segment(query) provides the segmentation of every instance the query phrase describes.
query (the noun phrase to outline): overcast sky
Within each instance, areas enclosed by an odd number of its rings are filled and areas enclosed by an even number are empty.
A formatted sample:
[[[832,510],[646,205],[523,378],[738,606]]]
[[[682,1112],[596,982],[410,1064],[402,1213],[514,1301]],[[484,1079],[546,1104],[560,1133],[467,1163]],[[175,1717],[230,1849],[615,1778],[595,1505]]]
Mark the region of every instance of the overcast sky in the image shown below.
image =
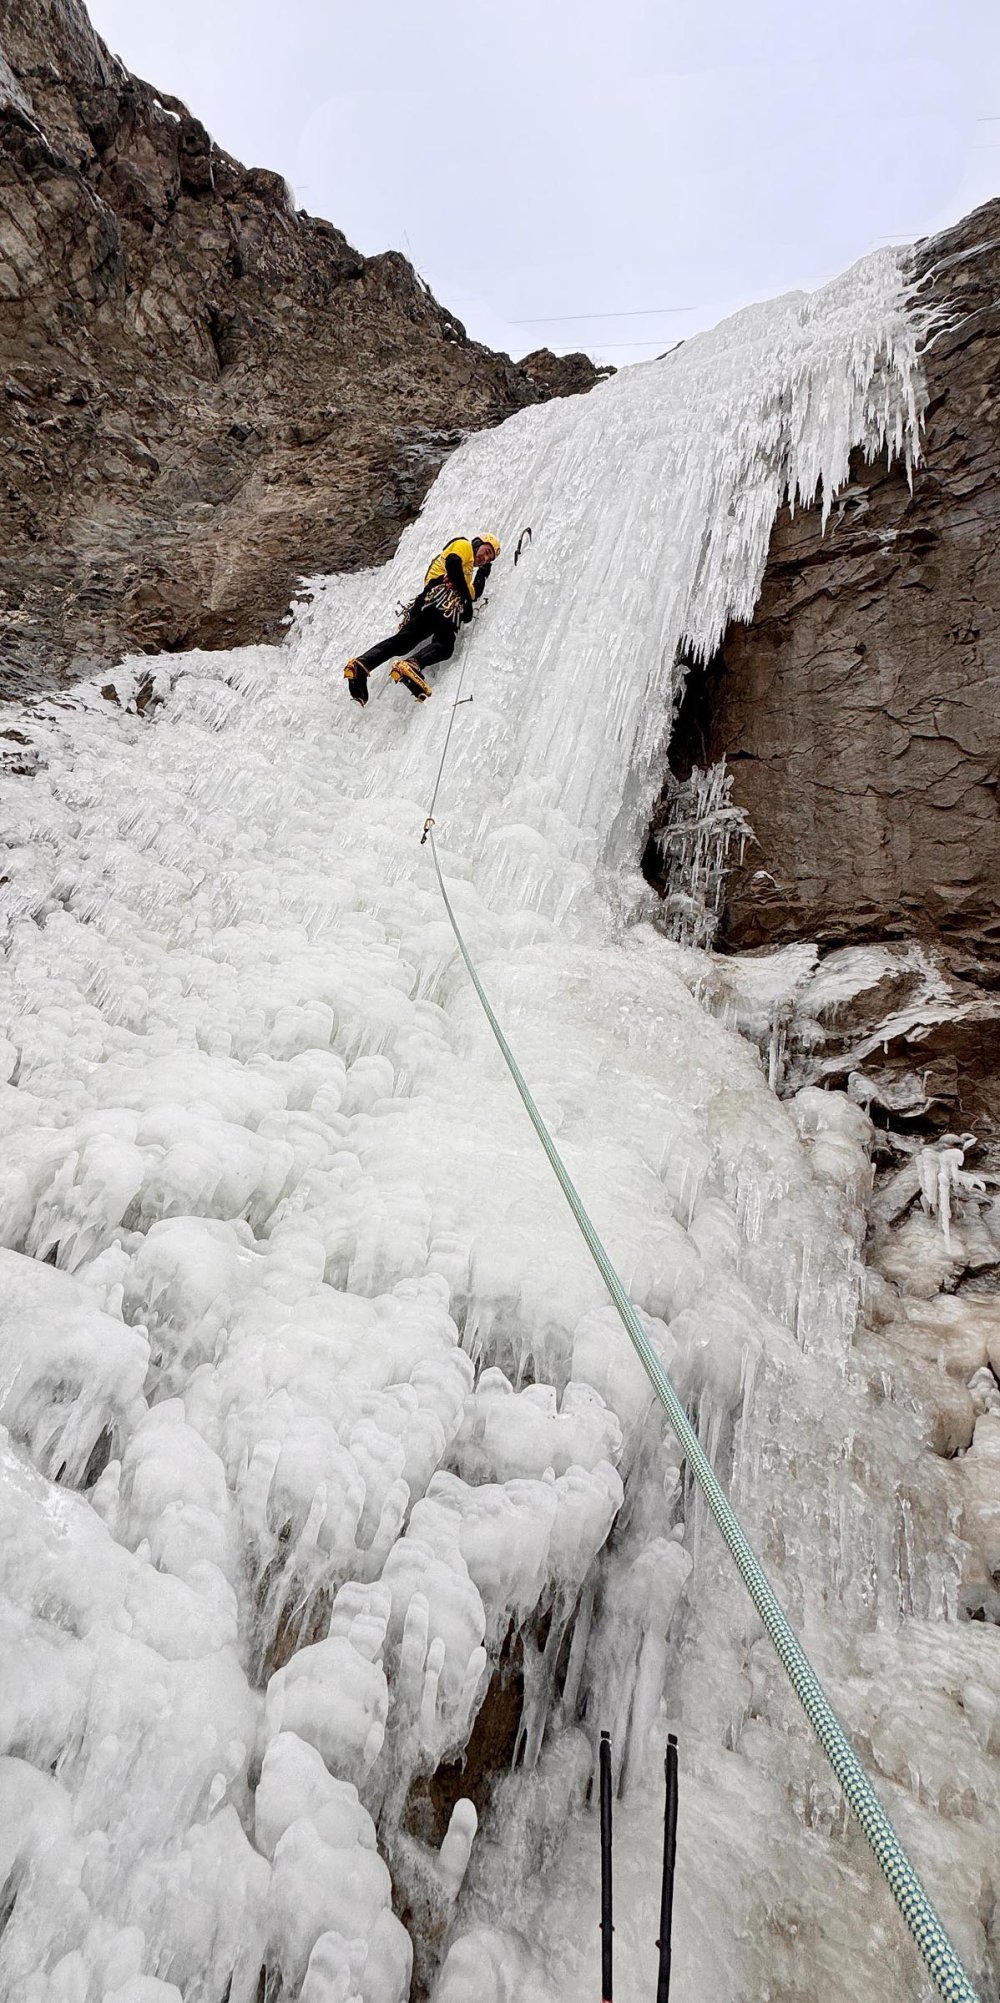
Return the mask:
[[[579,348],[618,364],[646,358],[749,301],[819,284],[884,239],[906,240],[942,227],[1000,190],[1000,5],[997,0],[612,0],[516,0],[446,9],[415,0],[88,0],[97,30],[135,73],[184,100],[228,152],[286,175],[299,206],[333,221],[363,253],[401,248],[474,336],[519,356],[534,347]]]

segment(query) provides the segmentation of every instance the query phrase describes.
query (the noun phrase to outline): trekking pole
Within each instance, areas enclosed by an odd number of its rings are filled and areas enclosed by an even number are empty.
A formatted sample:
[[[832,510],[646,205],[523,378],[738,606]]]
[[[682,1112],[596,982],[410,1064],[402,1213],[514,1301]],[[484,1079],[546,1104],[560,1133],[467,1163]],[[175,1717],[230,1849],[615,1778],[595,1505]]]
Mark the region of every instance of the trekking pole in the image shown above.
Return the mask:
[[[678,1759],[676,1734],[669,1734],[665,1759],[665,1779],[666,1783],[663,1858],[659,1937],[657,1944],[659,1952],[657,2003],[668,2003],[671,1971],[671,1937],[676,1845],[676,1835],[678,1800]]]
[[[609,1733],[602,1730],[600,1742],[600,1825],[601,1847],[601,1899],[602,1969],[601,1991],[602,2003],[612,2003],[613,1991],[612,1968],[612,1793],[611,1741]]]

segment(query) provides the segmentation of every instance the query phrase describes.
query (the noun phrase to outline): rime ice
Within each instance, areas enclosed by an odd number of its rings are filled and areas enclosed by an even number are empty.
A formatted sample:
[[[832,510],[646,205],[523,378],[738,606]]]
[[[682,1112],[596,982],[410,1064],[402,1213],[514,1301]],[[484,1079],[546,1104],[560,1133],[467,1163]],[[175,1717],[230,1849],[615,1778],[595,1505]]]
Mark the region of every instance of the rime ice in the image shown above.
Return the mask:
[[[589,1742],[610,1722],[621,1772],[619,1946],[637,1991],[654,1965],[656,1776],[667,1723],[681,1730],[686,1770],[678,1949],[685,1996],[706,2001],[763,1994],[772,1974],[828,2001],[915,1993],[910,1949],[850,1833],[574,1230],[477,1010],[419,840],[459,662],[421,710],[391,690],[356,712],[339,672],[455,530],[535,528],[518,569],[504,557],[465,648],[472,703],[458,712],[436,831],[457,909],[501,1019],[627,1286],[850,1723],[870,1745],[892,1806],[969,1960],[982,1952],[1000,1679],[994,1627],[951,1627],[962,1554],[953,1501],[922,1484],[917,1421],[875,1400],[851,1364],[869,1173],[867,1118],[838,1095],[808,1091],[779,1106],[757,1054],[776,970],[750,971],[726,1021],[701,1005],[712,962],[659,930],[636,860],[667,737],[679,643],[702,653],[755,602],[775,510],[785,492],[830,503],[853,448],[913,450],[916,332],[887,253],[820,293],[755,308],[668,358],[471,439],[450,461],[391,565],[377,574],[320,581],[285,650],[173,657],[156,674],[161,707],[140,720],[85,686],[20,723],[40,754],[37,776],[5,778],[0,1307],[1,1526],[0,1785],[10,1919],[0,1939],[0,1991],[15,2003],[252,2003],[265,1968],[268,1998],[403,2003],[415,1950],[442,2003],[579,1996],[596,1958]],[[981,1383],[962,1471],[967,1522],[994,1553],[998,1413]],[[489,1699],[515,1665],[520,1696],[497,1755],[511,1771],[476,1805]],[[461,1775],[446,1800],[433,1793],[441,1764]]]

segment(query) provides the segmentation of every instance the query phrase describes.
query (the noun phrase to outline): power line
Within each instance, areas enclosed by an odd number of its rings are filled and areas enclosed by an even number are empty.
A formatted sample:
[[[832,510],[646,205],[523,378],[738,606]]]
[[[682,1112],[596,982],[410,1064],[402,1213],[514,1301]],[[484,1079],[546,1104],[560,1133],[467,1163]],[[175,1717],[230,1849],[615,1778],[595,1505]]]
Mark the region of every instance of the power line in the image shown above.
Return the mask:
[[[695,312],[700,309],[692,306],[676,306],[660,309],[625,309],[621,311],[563,316],[542,316],[530,319],[516,319],[507,323],[515,325],[559,324],[571,321],[577,322],[627,317],[651,317],[664,314]]]
[[[641,346],[651,346],[658,347],[660,337],[644,341],[618,342],[612,341],[608,343],[608,349],[633,348]],[[672,352],[675,350],[671,349],[665,352]],[[674,345],[679,346],[680,342]]]

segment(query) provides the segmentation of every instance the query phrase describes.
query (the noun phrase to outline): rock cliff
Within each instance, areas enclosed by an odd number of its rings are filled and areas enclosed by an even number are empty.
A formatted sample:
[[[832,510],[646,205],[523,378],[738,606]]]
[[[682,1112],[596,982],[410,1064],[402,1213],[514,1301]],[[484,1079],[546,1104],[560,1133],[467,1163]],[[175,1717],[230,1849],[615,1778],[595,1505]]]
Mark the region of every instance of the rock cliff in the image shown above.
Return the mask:
[[[782,513],[775,526],[761,595],[751,623],[731,626],[715,659],[689,673],[670,762],[679,777],[725,757],[732,774],[732,801],[746,812],[755,836],[729,880],[719,943],[738,950],[814,939],[824,951],[898,942],[895,974],[874,967],[868,1004],[854,1003],[853,1040],[826,1024],[849,1058],[880,1019],[907,1018],[898,1062],[929,1088],[939,1126],[972,1119],[1000,1128],[1000,1077],[995,990],[1000,982],[1000,496],[997,425],[1000,395],[1000,205],[998,200],[915,250],[913,278],[933,317],[924,356],[926,399],[921,460],[910,487],[903,464],[867,463],[857,454],[824,534],[818,508]],[[910,1021],[928,963],[939,976],[932,1001]]]
[[[541,348],[521,357],[519,366],[539,387],[547,396],[563,396],[574,395],[589,390],[596,380],[616,374],[615,368],[608,364],[596,367],[589,356],[579,351],[558,356],[549,348]]]
[[[375,563],[387,556],[458,438],[552,393],[547,386],[469,337],[399,254],[362,258],[333,225],[296,210],[283,180],[222,153],[186,106],[127,73],[95,34],[80,0],[8,0],[0,31],[0,694],[30,691],[59,671],[85,671],[129,648],[154,651],[278,638],[299,576]],[[588,387],[597,372],[576,369],[574,387]]]

